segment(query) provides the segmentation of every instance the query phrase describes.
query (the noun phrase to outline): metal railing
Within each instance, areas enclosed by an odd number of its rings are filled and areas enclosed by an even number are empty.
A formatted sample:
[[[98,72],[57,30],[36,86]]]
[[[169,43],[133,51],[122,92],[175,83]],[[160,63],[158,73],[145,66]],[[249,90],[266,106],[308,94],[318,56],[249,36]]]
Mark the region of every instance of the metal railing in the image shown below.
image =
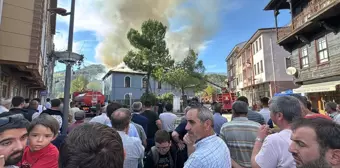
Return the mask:
[[[280,40],[292,33],[295,30],[299,28],[305,24],[310,21],[311,18],[319,14],[320,11],[325,8],[337,1],[338,0],[312,0],[308,3],[307,7],[302,10],[302,12],[301,12],[295,16],[290,24],[286,26],[279,29],[278,32],[278,40]]]

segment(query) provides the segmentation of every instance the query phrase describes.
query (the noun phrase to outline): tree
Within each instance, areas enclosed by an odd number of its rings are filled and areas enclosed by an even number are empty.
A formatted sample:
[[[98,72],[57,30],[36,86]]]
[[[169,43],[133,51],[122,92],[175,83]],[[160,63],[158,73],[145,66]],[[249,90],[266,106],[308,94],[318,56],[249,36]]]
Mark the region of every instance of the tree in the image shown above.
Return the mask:
[[[155,20],[148,20],[143,23],[141,29],[141,33],[134,29],[130,29],[127,35],[127,37],[130,43],[136,50],[130,50],[124,58],[124,62],[130,69],[146,72],[147,81],[146,82],[146,94],[150,93],[149,92],[150,78],[151,76],[157,79],[159,79],[156,72],[173,66],[174,62],[170,55],[168,50],[166,46],[165,37],[167,27],[160,22]]]
[[[204,91],[207,95],[207,96],[211,97],[218,91],[212,86],[211,85],[207,86],[207,87]]]
[[[186,58],[181,62],[177,63],[174,67],[167,72],[165,74],[163,79],[168,83],[173,86],[181,90],[181,92],[183,97],[184,107],[186,102],[185,91],[186,89],[191,88],[195,89],[196,91],[204,88],[206,81],[205,83],[204,71],[205,73],[205,68],[202,60],[198,60],[198,54],[196,54],[194,50],[190,49],[188,54]]]
[[[82,91],[86,90],[86,87],[89,82],[88,81],[84,76],[81,75],[76,78],[77,79],[72,80],[71,85],[71,93],[79,91]]]
[[[96,81],[91,81],[93,82],[89,82],[87,85],[87,89],[95,91],[101,91],[102,90],[102,86],[100,82]]]

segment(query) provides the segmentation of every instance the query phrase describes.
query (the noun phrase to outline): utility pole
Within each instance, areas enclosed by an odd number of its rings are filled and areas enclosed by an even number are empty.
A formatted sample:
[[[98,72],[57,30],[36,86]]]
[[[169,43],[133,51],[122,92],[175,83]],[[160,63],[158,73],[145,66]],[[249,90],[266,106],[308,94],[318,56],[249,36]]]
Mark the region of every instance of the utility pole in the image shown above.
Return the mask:
[[[65,79],[64,96],[63,115],[62,130],[62,134],[67,134],[68,120],[69,109],[70,101],[70,95],[71,75],[72,67],[73,63],[71,62],[65,62],[66,66]],[[71,4],[70,19],[69,27],[68,44],[68,49],[69,57],[71,57],[73,46],[73,42],[74,24],[75,4],[75,0],[72,0]]]

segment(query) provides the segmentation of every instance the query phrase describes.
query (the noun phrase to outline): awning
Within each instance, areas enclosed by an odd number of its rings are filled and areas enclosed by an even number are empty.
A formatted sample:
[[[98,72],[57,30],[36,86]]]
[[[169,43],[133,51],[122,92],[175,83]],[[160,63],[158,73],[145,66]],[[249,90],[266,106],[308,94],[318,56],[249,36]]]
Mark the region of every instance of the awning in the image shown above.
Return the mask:
[[[336,86],[339,85],[340,85],[340,81],[333,81],[329,82],[317,83],[315,84],[303,85],[300,87],[296,89],[293,89],[293,93],[310,93],[321,92],[325,92],[336,91]]]

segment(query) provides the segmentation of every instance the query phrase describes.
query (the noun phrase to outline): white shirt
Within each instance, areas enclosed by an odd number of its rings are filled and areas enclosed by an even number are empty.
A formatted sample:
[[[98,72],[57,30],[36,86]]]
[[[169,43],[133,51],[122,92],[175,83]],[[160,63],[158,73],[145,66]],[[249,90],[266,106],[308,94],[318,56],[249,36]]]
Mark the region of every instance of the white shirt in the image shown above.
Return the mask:
[[[46,110],[44,106],[40,105],[39,104],[38,109],[39,113],[43,112],[42,111]]]
[[[132,137],[128,136],[125,132],[119,131],[118,132],[122,139],[124,149],[126,153],[126,157],[124,161],[124,168],[137,168],[138,166],[139,159],[142,159],[144,156],[144,148],[140,139],[135,137]]]
[[[267,124],[270,118],[270,112],[269,108],[262,108],[259,113],[263,116],[266,124]]]
[[[52,108],[51,107],[51,106],[50,102],[46,102],[45,104],[45,108],[48,109]]]
[[[260,152],[256,155],[255,160],[258,165],[262,168],[296,168],[296,164],[292,155],[288,150],[291,143],[292,142],[290,138],[292,133],[292,131],[288,129],[284,129],[286,130],[283,130],[278,133],[273,134],[266,137],[261,148]]]
[[[0,106],[0,113],[7,112],[9,111],[7,108],[1,105]]]
[[[106,125],[110,124],[110,120],[106,113],[102,113],[102,114],[91,119],[89,122],[95,122],[100,123]]]
[[[175,128],[175,122],[177,118],[178,117],[174,114],[170,112],[164,112],[159,115],[159,117],[162,123],[162,129],[167,131],[168,132],[172,132]]]

